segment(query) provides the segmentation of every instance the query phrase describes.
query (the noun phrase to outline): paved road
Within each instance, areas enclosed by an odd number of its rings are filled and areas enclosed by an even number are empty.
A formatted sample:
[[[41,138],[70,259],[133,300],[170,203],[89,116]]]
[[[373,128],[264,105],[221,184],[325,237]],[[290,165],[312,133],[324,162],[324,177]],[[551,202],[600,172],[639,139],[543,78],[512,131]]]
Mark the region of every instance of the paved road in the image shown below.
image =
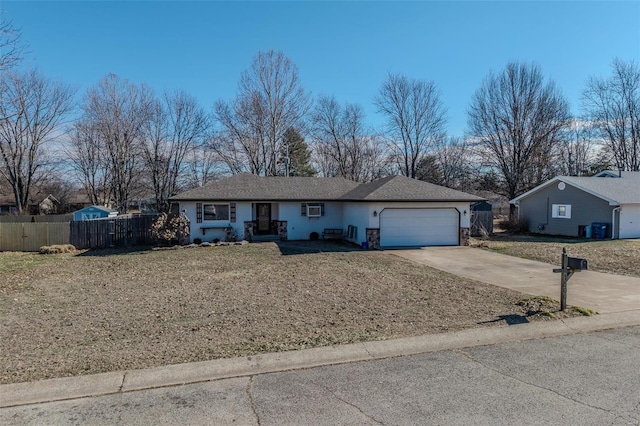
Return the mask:
[[[544,263],[505,255],[481,249],[468,247],[426,247],[421,249],[399,250],[388,250],[389,253],[460,276],[534,295],[542,295],[560,299],[560,274],[553,273],[552,269],[560,266]],[[600,313],[620,312],[630,310],[640,309],[640,278],[601,273],[590,271],[583,271],[573,275],[568,284],[568,292],[567,301],[569,305],[585,307]]]
[[[0,423],[9,425],[36,424],[106,424],[149,425],[163,424],[222,425],[226,424],[249,425],[323,425],[488,424],[639,425],[640,418],[640,326],[611,330],[438,352],[379,360],[313,368],[96,397],[0,409]]]

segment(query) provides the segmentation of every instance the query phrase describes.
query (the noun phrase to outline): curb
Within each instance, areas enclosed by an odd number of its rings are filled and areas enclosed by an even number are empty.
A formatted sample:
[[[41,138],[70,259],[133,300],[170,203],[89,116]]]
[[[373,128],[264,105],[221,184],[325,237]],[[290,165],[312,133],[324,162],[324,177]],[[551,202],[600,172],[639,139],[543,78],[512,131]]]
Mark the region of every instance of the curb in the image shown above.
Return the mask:
[[[604,314],[588,317],[577,317],[547,322],[528,323],[509,326],[473,329],[390,340],[368,342],[291,351],[173,365],[144,369],[12,384],[0,385],[0,408],[81,398],[181,385],[186,384],[323,366],[373,360],[479,346],[491,345],[640,325],[640,309],[621,312]]]

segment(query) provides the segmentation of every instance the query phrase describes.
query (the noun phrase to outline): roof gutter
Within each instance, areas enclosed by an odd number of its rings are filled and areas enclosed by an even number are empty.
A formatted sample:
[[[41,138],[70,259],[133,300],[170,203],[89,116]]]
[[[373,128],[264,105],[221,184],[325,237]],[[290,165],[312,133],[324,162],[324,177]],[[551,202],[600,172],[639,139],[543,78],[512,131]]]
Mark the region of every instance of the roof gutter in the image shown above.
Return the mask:
[[[611,237],[612,241],[614,239],[616,226],[615,219],[615,214],[617,210],[618,212],[621,210],[622,206],[617,206],[619,207],[615,207],[612,211],[612,222]],[[620,233],[618,229],[618,238]]]

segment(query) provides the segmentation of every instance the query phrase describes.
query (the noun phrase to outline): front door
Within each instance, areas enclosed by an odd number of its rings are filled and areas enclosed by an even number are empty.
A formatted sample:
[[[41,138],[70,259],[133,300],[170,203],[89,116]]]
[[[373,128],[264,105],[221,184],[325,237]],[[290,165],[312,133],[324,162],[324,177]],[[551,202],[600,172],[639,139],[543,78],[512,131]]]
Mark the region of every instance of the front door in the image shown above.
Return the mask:
[[[271,229],[271,203],[256,203],[257,234],[266,234],[270,233]]]

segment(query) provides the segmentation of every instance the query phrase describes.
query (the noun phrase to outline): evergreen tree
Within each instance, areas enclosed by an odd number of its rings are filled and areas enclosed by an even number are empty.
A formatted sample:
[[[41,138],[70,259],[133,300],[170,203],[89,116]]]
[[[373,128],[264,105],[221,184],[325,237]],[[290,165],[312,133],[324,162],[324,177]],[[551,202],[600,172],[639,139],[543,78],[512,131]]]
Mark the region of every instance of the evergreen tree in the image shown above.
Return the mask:
[[[283,136],[283,144],[284,148],[281,159],[281,175],[286,176],[287,160],[287,152],[289,157],[288,176],[315,176],[317,172],[313,168],[310,164],[311,154],[307,144],[301,134],[294,127],[289,127],[285,132]]]

